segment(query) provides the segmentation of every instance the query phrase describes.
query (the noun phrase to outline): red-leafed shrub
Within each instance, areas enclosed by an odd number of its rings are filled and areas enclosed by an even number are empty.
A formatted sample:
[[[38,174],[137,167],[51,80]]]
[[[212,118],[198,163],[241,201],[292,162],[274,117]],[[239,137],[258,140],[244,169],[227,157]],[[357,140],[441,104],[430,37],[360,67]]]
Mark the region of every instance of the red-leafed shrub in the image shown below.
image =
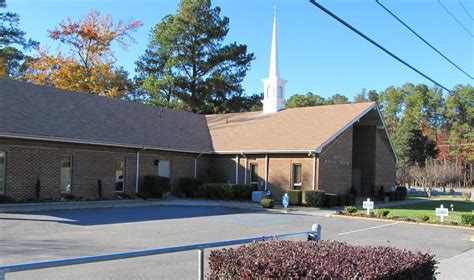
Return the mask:
[[[389,279],[434,279],[436,262],[434,256],[419,252],[415,253],[390,247],[357,246],[331,241],[270,241],[241,246],[235,249],[212,250],[209,259],[210,272],[208,276],[211,279],[296,279]]]

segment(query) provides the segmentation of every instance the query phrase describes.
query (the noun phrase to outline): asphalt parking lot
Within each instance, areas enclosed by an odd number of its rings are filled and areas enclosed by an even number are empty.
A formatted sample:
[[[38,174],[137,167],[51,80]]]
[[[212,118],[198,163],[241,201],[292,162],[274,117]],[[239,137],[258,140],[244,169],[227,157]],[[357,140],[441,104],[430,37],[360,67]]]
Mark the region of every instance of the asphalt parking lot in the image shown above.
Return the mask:
[[[285,233],[310,230],[312,224],[319,223],[322,227],[322,238],[362,245],[387,245],[410,250],[418,250],[435,254],[440,261],[453,259],[472,249],[474,244],[471,240],[472,231],[458,229],[340,218],[319,217],[308,215],[248,211],[219,207],[196,207],[157,206],[153,207],[119,208],[50,211],[21,213],[0,213],[0,265],[50,260],[173,246]],[[197,252],[185,252],[173,254],[57,268],[7,274],[7,279],[188,279],[195,278],[197,274]]]

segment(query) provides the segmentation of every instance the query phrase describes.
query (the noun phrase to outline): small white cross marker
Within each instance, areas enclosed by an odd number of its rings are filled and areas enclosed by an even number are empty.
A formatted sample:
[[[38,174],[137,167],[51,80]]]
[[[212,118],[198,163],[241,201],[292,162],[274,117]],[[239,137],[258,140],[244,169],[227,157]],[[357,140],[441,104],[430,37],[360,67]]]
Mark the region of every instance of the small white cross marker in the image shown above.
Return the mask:
[[[371,199],[369,198],[368,197],[367,201],[363,201],[363,208],[366,209],[367,209],[367,215],[370,215],[370,210],[374,208],[374,202],[369,200]]]
[[[444,206],[442,205],[440,205],[440,208],[436,208],[435,211],[436,216],[439,216],[440,218],[441,223],[445,222],[444,221],[444,217],[447,217],[448,215],[448,208],[444,208]]]

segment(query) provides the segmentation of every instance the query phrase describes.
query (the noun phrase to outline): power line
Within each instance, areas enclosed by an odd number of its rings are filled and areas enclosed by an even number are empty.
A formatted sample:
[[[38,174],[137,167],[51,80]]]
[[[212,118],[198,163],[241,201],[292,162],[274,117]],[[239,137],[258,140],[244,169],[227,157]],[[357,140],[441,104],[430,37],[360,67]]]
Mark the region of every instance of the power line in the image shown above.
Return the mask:
[[[461,1],[462,0],[458,0],[458,1],[460,5],[471,19],[472,20],[474,21],[474,18],[473,17],[466,8]]]
[[[474,37],[474,35],[459,21],[456,16],[449,11],[442,3],[440,0],[437,0],[437,1],[442,8],[459,24],[471,37]]]
[[[387,12],[398,21],[415,35],[426,44],[435,51],[446,60],[452,64],[455,67],[469,77],[469,78],[474,79],[474,77],[469,74],[452,61],[437,49],[411,28],[402,20],[391,11],[387,8],[381,3],[377,0],[375,1],[379,5]]]
[[[335,19],[339,22],[371,43],[383,51],[397,60],[417,73],[448,92],[451,92],[448,88],[442,85],[436,81],[420,71],[391,52],[361,32],[337,16],[320,4],[315,1],[317,0],[309,0],[310,2],[311,3],[324,12]]]

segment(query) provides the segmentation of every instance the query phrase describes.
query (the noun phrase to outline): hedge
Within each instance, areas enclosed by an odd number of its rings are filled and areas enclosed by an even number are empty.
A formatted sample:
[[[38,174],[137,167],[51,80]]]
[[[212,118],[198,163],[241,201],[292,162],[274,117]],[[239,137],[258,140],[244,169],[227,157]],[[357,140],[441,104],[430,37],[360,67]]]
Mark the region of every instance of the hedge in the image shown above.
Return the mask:
[[[251,200],[252,198],[252,193],[255,189],[252,185],[246,184],[238,184],[236,185],[232,185],[232,187],[234,191],[234,197],[235,199],[244,200]]]
[[[358,246],[332,241],[301,241],[275,240],[273,241],[255,243],[238,247],[211,251],[209,259],[209,279],[422,279],[435,279],[436,262],[433,255],[381,246]]]
[[[288,190],[289,204],[290,205],[301,205],[302,203],[302,191],[300,190]]]
[[[231,185],[227,184],[211,183],[207,183],[209,184],[204,184],[200,186],[199,185],[198,192],[199,197],[211,199],[216,199],[229,200],[234,198],[234,191]]]
[[[462,214],[461,217],[461,223],[464,224],[470,225],[474,225],[474,214]]]
[[[198,189],[201,184],[199,180],[192,178],[188,177],[184,177],[180,179],[180,189],[186,196],[187,197],[195,197],[197,194]]]
[[[407,194],[408,192],[406,187],[397,187],[396,190],[397,191],[399,192],[399,200],[405,200],[407,198]]]
[[[161,198],[163,193],[169,192],[171,186],[170,182],[170,178],[160,176],[148,175],[144,177],[144,188],[147,194],[152,197],[157,198]]]
[[[325,192],[323,191],[305,191],[305,203],[307,206],[318,207],[322,207],[324,206],[325,198]]]
[[[273,208],[274,206],[274,199],[262,199],[260,203],[261,204],[263,208]]]
[[[346,194],[338,194],[337,197],[338,200],[337,205],[340,206],[344,206],[349,204],[347,202],[348,198],[347,200],[348,195]]]
[[[356,196],[352,194],[348,194],[347,199],[347,205],[356,205]]]
[[[338,198],[336,194],[332,194],[326,193],[325,196],[325,206],[328,207],[333,207],[337,206],[338,200]]]

